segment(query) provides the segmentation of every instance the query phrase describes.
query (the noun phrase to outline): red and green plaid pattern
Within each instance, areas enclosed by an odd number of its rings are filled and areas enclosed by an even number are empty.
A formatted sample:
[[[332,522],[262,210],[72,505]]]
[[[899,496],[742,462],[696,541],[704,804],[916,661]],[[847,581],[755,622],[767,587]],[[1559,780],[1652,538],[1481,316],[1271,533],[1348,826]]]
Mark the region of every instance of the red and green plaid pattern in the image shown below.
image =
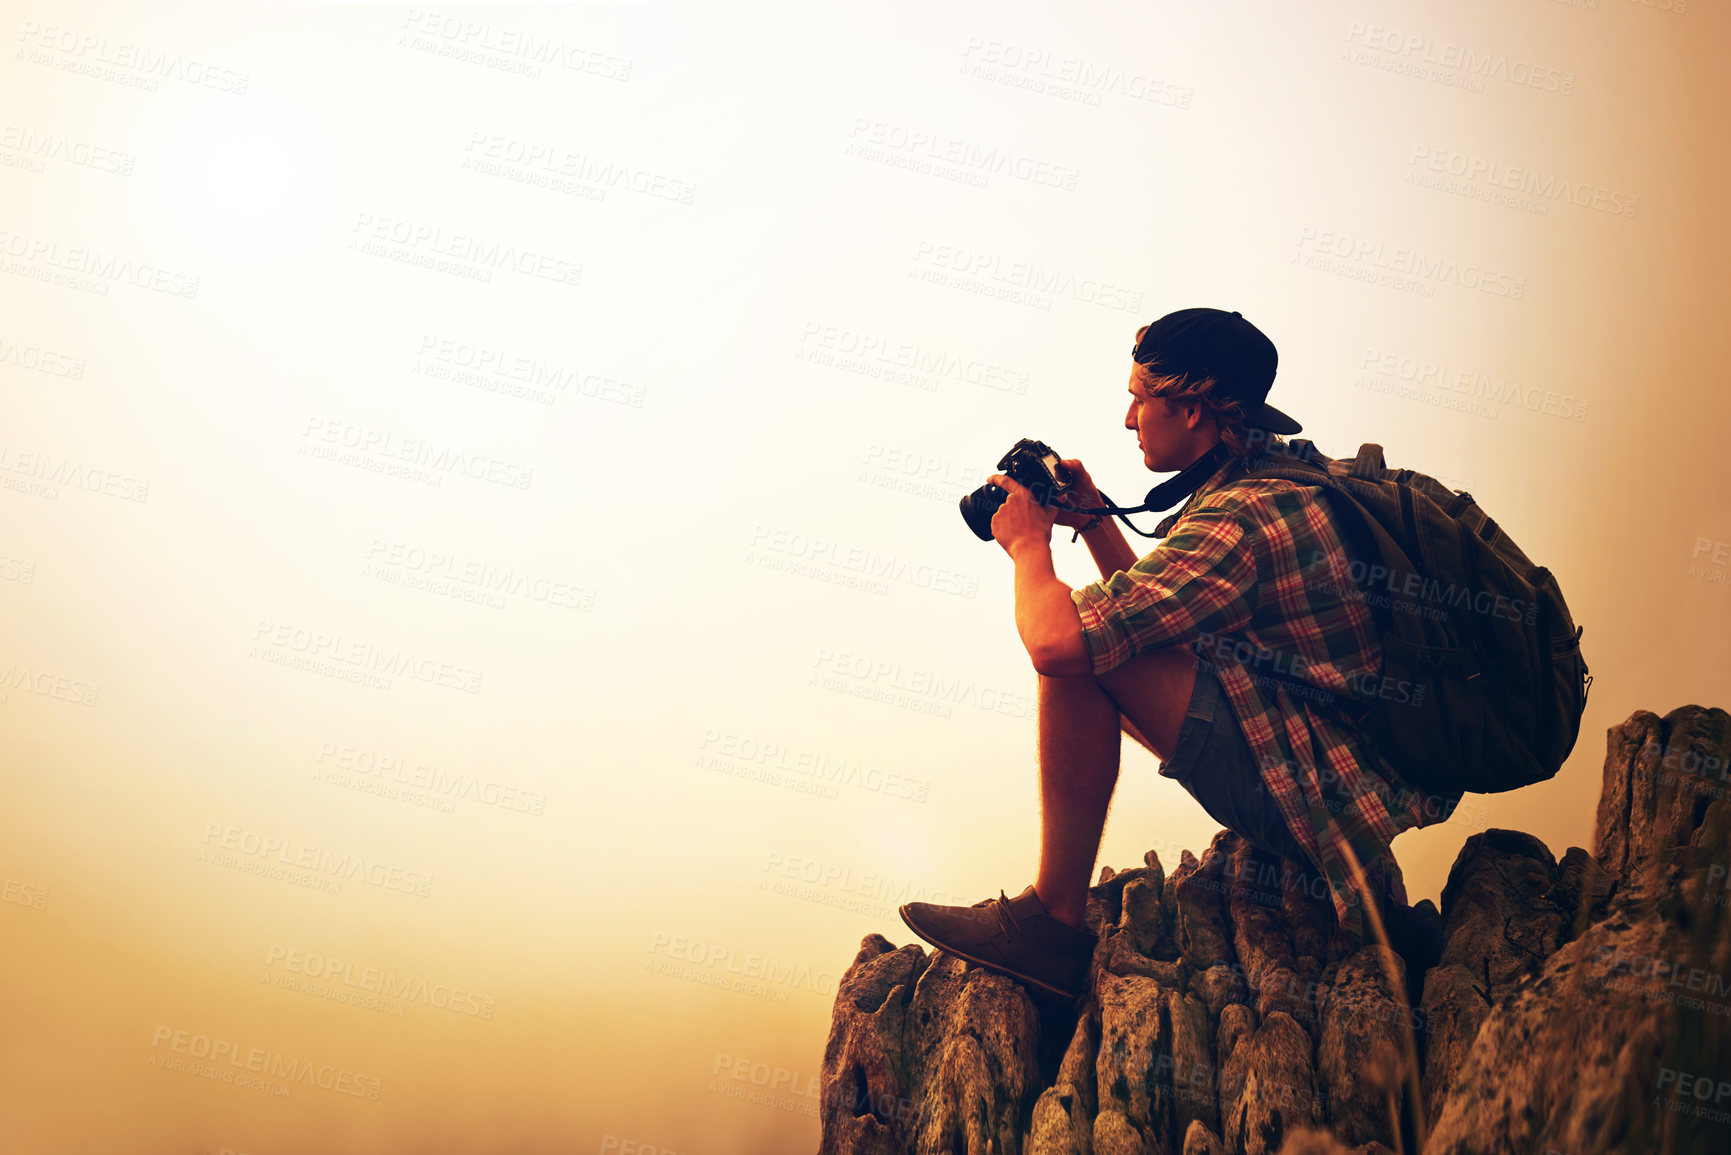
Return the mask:
[[[1241,479],[1241,463],[1231,458],[1191,497],[1160,546],[1114,577],[1073,591],[1095,674],[1107,672],[1139,651],[1188,644],[1215,667],[1270,792],[1293,834],[1325,876],[1342,929],[1361,937],[1367,932],[1342,846],[1348,844],[1372,879],[1397,833],[1445,819],[1448,807],[1427,807],[1366,740],[1326,710],[1327,694],[1375,685],[1381,671],[1381,651],[1370,608],[1351,582],[1331,580],[1331,566],[1315,561],[1341,556],[1342,545],[1315,487],[1280,479]],[[1407,901],[1397,874],[1386,880],[1394,901]]]

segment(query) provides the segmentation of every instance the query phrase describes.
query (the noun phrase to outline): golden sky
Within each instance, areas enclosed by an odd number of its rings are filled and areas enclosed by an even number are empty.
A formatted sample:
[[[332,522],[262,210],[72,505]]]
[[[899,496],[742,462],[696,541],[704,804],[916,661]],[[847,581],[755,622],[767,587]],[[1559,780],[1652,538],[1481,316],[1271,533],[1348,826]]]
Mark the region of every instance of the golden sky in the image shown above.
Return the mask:
[[[900,901],[971,902],[1033,881],[1038,828],[1033,671],[1014,633],[1009,560],[964,527],[955,506],[1018,437],[1047,440],[1126,504],[1152,484],[1121,421],[1134,330],[1194,304],[1243,311],[1280,349],[1272,400],[1335,457],[1366,443],[1475,497],[1563,586],[1595,678],[1576,754],[1550,783],[1465,802],[1458,818],[1395,843],[1413,898],[1436,897],[1463,839],[1487,825],[1531,830],[1556,852],[1590,843],[1606,730],[1636,710],[1731,704],[1731,514],[1727,430],[1724,12],[1683,2],[1316,5],[731,5],[24,4],[8,8],[0,125],[0,637],[0,974],[11,997],[0,1047],[0,1105],[19,1150],[164,1153],[674,1152],[691,1155],[810,1151],[834,983],[868,932],[907,942]],[[1119,868],[1205,846],[1216,824],[1130,744],[1099,862]],[[1057,572],[1075,586],[1099,576],[1061,532]]]

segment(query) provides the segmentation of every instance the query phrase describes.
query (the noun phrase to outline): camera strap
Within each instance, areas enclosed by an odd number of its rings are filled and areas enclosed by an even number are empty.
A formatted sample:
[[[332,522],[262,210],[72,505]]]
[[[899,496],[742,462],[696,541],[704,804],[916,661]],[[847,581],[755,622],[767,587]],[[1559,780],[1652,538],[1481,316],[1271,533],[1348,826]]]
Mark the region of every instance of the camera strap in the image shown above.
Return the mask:
[[[1166,510],[1192,494],[1214,473],[1231,453],[1225,443],[1217,443],[1214,447],[1172,477],[1151,489],[1142,505],[1132,508],[1120,508],[1102,491],[1100,495],[1106,506],[1078,509],[1072,512],[1092,514],[1110,514],[1123,518],[1124,514]],[[1144,533],[1125,520],[1125,524],[1141,536],[1162,536]]]

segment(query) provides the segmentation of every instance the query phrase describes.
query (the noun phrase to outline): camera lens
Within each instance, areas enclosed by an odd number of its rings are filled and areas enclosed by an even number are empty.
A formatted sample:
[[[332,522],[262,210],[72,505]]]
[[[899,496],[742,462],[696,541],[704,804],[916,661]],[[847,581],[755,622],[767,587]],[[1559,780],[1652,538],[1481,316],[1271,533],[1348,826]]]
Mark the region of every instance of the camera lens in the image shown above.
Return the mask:
[[[959,500],[960,511],[969,528],[983,541],[992,541],[993,537],[990,522],[1007,497],[1007,491],[993,483],[987,483]]]

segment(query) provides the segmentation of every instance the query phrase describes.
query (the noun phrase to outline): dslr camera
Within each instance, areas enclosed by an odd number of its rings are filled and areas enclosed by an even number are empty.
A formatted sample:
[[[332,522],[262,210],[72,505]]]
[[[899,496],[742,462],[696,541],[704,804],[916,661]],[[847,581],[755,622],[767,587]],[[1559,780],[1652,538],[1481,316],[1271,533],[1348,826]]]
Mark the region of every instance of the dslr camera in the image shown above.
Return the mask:
[[[1061,462],[1056,452],[1040,441],[1025,438],[1018,441],[997,463],[997,470],[1028,488],[1039,503],[1048,506],[1059,505],[1057,498],[1071,490],[1075,478]],[[969,528],[983,541],[994,540],[989,523],[1008,496],[1007,490],[989,482],[959,500],[960,511]]]

